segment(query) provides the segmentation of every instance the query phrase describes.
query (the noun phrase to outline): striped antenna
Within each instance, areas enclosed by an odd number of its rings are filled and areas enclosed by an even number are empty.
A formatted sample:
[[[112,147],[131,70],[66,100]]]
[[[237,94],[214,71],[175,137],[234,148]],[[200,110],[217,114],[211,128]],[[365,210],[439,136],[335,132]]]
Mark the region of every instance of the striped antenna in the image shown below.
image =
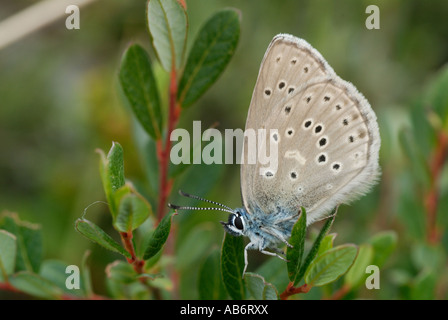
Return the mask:
[[[217,202],[202,198],[198,196],[189,194],[184,192],[181,190],[179,190],[179,194],[185,197],[186,197],[206,202],[214,204],[222,207],[223,208],[209,207],[199,207],[183,206],[179,206],[168,203],[168,207],[169,207],[176,210],[213,210],[226,212],[231,213],[235,213],[235,211],[231,208],[227,206]]]

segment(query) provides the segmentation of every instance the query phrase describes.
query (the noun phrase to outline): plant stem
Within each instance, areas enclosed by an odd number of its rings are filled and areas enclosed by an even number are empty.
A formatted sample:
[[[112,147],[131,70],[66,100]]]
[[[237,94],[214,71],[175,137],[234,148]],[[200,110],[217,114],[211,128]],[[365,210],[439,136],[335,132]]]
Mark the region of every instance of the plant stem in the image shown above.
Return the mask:
[[[287,300],[289,296],[300,293],[307,293],[312,287],[313,286],[306,284],[301,285],[303,286],[297,287],[297,288],[293,286],[293,282],[290,282],[284,292],[280,294],[280,299],[283,300]]]
[[[349,292],[351,288],[350,287],[349,285],[345,284],[330,297],[325,300],[340,300],[346,296]]]
[[[0,290],[3,291],[8,291],[12,292],[21,293],[21,291],[14,287],[8,282],[0,282]]]
[[[443,130],[439,130],[437,137],[437,141],[436,148],[430,163],[430,185],[425,196],[425,206],[427,214],[427,238],[428,242],[434,244],[438,243],[440,236],[437,226],[437,213],[439,198],[439,183],[444,164],[447,159],[448,151],[448,135]]]
[[[180,114],[180,107],[177,102],[177,93],[178,89],[177,87],[176,70],[173,62],[170,78],[169,100],[168,126],[165,139],[165,144],[163,147],[161,139],[157,143],[157,149],[160,173],[159,196],[157,217],[158,221],[161,221],[166,211],[166,201],[168,196],[171,191],[172,183],[168,178],[169,158],[171,143],[170,136],[178,121]]]
[[[186,0],[178,0],[179,4],[185,9],[183,10],[187,10]]]
[[[137,258],[132,240],[133,236],[132,231],[130,232],[120,232],[121,239],[123,244],[125,248],[130,254],[132,258],[126,258],[129,264],[131,264],[137,274],[144,274],[145,270],[144,271],[145,260]],[[160,300],[161,298],[160,289],[152,287],[148,285],[145,278],[140,278],[139,281],[147,288],[149,292],[152,292],[156,300]]]
[[[135,271],[139,274],[140,274],[144,273],[144,269],[143,269],[145,261],[141,260],[136,257],[135,251],[132,240],[133,237],[132,232],[120,232],[120,237],[121,235],[122,242],[126,250],[130,253],[131,257],[132,258],[127,258],[128,263],[132,265]]]
[[[157,213],[157,220],[160,222],[163,218],[166,212],[167,207],[166,204],[167,200],[172,188],[172,181],[168,179],[169,157],[171,146],[171,142],[170,137],[177,124],[181,112],[181,108],[177,101],[178,88],[177,83],[177,74],[173,58],[170,77],[169,96],[169,104],[167,129],[164,146],[162,139],[157,141],[157,153],[159,164],[160,179],[159,182],[159,195]],[[174,251],[174,232],[171,232],[165,249],[168,254],[172,254]],[[174,269],[169,273],[171,273],[170,277],[173,281],[174,289],[172,294],[177,295],[178,281],[178,275]],[[155,298],[161,298],[161,294],[160,296]]]

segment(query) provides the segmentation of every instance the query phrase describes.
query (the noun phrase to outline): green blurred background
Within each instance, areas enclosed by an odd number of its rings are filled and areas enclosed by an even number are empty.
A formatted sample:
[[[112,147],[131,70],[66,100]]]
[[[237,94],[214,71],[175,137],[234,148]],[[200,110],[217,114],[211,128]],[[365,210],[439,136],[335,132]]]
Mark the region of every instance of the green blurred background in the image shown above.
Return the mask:
[[[342,78],[354,83],[370,102],[378,117],[382,139],[380,158],[383,173],[381,181],[370,194],[350,206],[341,207],[332,230],[338,234],[337,243],[351,242],[360,243],[381,230],[396,230],[399,239],[397,248],[385,266],[378,292],[366,292],[364,296],[389,299],[412,299],[412,285],[425,268],[426,254],[435,252],[437,263],[430,271],[434,279],[430,298],[446,298],[448,291],[446,260],[447,245],[448,175],[446,168],[442,172],[440,183],[440,207],[437,221],[442,234],[437,244],[427,244],[422,196],[424,189],[413,175],[412,167],[399,142],[399,132],[407,127],[418,135],[419,129],[412,120],[412,110],[420,108],[419,102],[426,89],[440,73],[448,60],[448,2],[444,0],[335,1],[263,0],[242,1],[230,0],[187,0],[189,20],[189,48],[201,25],[217,10],[227,7],[236,7],[242,14],[242,32],[237,50],[226,71],[207,93],[193,106],[183,112],[178,127],[191,128],[193,120],[202,120],[202,129],[215,124],[219,130],[244,128],[246,114],[262,57],[273,36],[279,33],[289,33],[305,39],[317,48]],[[93,250],[90,260],[96,292],[104,292],[104,266],[119,257],[92,244],[73,229],[74,222],[92,202],[105,199],[98,170],[99,156],[94,152],[97,147],[107,151],[114,140],[124,147],[126,176],[144,192],[148,183],[141,155],[136,146],[136,137],[139,133],[120,95],[117,76],[122,54],[129,43],[136,41],[148,49],[155,59],[146,27],[145,0],[100,0],[81,9],[81,30],[65,29],[65,15],[54,23],[0,50],[0,209],[19,213],[21,219],[43,225],[44,259],[59,259],[78,266],[86,249]],[[195,278],[206,249],[190,252],[191,243],[206,248],[221,246],[223,231],[218,221],[226,219],[226,215],[211,212],[178,217],[178,242],[176,248],[182,264],[179,269]],[[196,170],[207,197],[233,207],[241,206],[238,165],[223,165],[214,175]],[[106,205],[96,205],[89,208],[87,217],[112,233],[110,216]],[[0,21],[29,6],[36,1],[0,1]],[[366,7],[374,3],[380,7],[380,30],[369,30],[365,27]],[[157,67],[162,96],[166,96],[166,75]],[[187,193],[203,193],[190,189],[187,180],[180,185]],[[430,159],[432,141],[421,142],[429,146],[425,158]],[[265,259],[254,253],[249,259]],[[191,287],[186,279],[183,288]]]

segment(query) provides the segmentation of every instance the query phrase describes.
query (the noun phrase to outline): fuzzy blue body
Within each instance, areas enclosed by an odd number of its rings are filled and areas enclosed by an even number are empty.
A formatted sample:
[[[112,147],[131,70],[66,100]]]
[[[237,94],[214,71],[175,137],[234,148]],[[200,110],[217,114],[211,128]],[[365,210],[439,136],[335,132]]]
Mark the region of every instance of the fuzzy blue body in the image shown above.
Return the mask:
[[[248,237],[253,245],[247,248],[261,251],[268,248],[275,249],[283,242],[290,237],[293,226],[299,215],[290,215],[291,213],[280,210],[278,212],[267,214],[258,210],[252,214],[248,214],[244,208],[239,208],[235,210],[240,212],[245,222],[245,229],[242,234],[243,235]],[[295,220],[291,218],[295,216]]]
[[[246,245],[244,255],[245,263],[244,274],[248,265],[247,250],[257,250],[265,254],[278,257],[285,260],[283,251],[278,248],[279,243],[283,243],[290,247],[292,247],[287,240],[290,236],[294,223],[298,219],[300,212],[294,214],[279,207],[277,212],[267,214],[257,208],[253,213],[248,213],[245,208],[239,208],[234,210],[229,216],[228,222],[221,222],[225,230],[229,233],[235,236],[247,236],[251,241]],[[268,251],[266,249],[274,250],[274,252]]]

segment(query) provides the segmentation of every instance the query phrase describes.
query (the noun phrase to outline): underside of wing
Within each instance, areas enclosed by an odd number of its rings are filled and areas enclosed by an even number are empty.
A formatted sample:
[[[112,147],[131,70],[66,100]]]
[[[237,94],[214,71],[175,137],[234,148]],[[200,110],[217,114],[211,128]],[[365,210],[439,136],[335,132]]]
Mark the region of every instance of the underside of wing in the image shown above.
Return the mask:
[[[320,54],[303,40],[282,38],[274,38],[265,55],[250,106],[246,127],[246,131],[251,130],[266,129],[266,135],[261,142],[258,138],[255,150],[251,140],[245,137],[241,179],[242,193],[244,204],[249,213],[259,210],[267,214],[283,211],[294,213],[303,205],[307,210],[310,223],[320,219],[338,204],[346,203],[365,193],[378,177],[378,157],[380,140],[375,115],[367,101],[351,84],[339,78],[322,58]],[[277,157],[271,157],[271,163],[249,162],[255,151],[259,155],[273,155],[277,149]],[[277,65],[277,59],[287,59],[288,63]]]
[[[328,77],[334,75],[334,71],[320,54],[320,53],[304,40],[287,34],[279,34],[273,39],[268,47],[262,62],[250,105],[246,124],[246,128],[259,128],[270,115],[272,107],[283,102],[298,89],[312,79]]]

